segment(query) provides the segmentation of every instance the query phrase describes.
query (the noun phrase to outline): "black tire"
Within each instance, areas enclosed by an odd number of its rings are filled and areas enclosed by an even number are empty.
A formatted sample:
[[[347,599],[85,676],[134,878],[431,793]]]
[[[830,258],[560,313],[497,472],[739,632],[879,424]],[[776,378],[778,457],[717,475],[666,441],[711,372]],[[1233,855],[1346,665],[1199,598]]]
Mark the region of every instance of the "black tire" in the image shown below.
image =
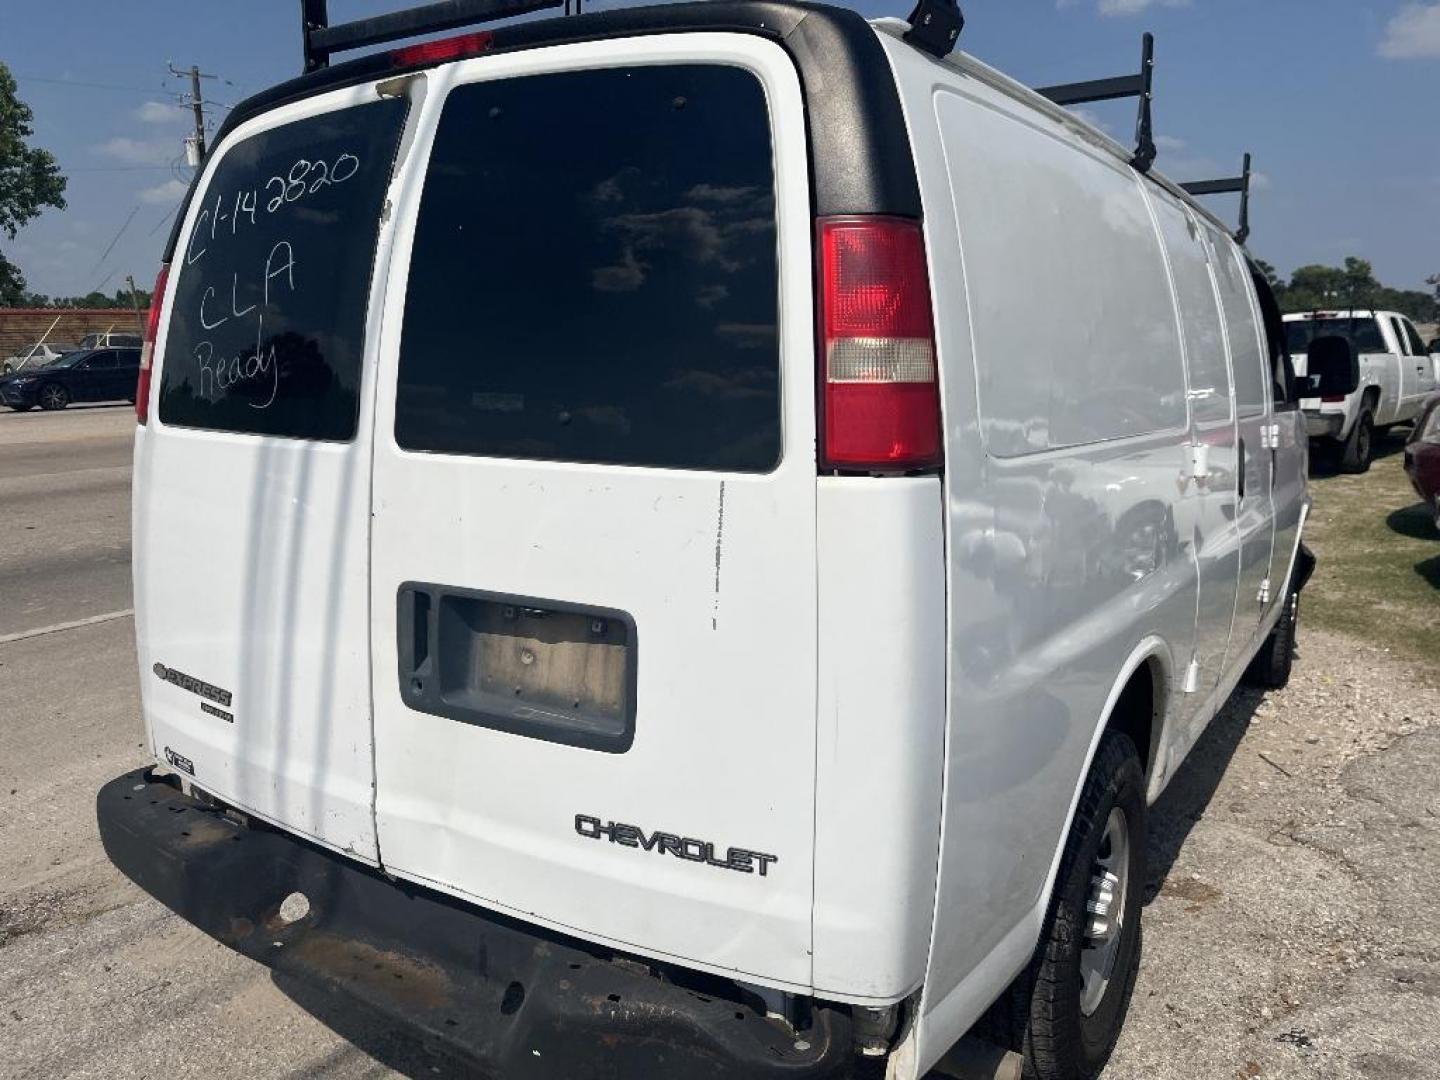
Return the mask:
[[[1271,690],[1283,689],[1287,684],[1292,670],[1298,629],[1300,593],[1292,591],[1286,599],[1285,607],[1276,625],[1248,666],[1242,679],[1249,686]]]
[[[1146,809],[1143,770],[1133,743],[1124,733],[1105,733],[1084,786],[1058,872],[1051,903],[1034,960],[976,1028],[979,1035],[1023,1053],[1025,1080],[1092,1080],[1103,1070],[1123,1026],[1141,953],[1140,915],[1146,877],[1145,836]],[[1086,950],[1087,904],[1111,813],[1118,809],[1125,816],[1129,834],[1126,887],[1119,909],[1122,915],[1109,983],[1089,1016],[1082,1011],[1082,950]]]
[[[42,410],[51,411],[63,410],[71,401],[70,394],[65,387],[57,383],[48,383],[41,386],[37,392],[37,399]]]
[[[1373,457],[1375,433],[1373,413],[1367,404],[1353,426],[1349,436],[1345,441],[1341,452],[1340,467],[1343,472],[1353,474],[1363,474],[1369,470]]]

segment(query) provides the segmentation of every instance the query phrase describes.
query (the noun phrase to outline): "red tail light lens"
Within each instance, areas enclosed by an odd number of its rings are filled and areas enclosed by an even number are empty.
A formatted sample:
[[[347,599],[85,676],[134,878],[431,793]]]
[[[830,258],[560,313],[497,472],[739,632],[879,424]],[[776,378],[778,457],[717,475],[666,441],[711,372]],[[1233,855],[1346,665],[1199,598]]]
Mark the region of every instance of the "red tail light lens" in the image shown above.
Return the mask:
[[[942,446],[933,321],[923,237],[919,224],[903,218],[823,218],[819,224],[821,302],[823,429],[822,464],[830,467],[879,471],[906,471],[937,466],[941,461]]]
[[[459,35],[406,47],[390,52],[392,67],[404,67],[445,62],[479,54],[488,50],[493,44],[494,36],[492,32],[484,31]]]
[[[159,323],[168,274],[168,265],[162,264],[155,282],[147,318],[136,389],[135,406],[138,424],[147,424],[154,348],[158,333]]]

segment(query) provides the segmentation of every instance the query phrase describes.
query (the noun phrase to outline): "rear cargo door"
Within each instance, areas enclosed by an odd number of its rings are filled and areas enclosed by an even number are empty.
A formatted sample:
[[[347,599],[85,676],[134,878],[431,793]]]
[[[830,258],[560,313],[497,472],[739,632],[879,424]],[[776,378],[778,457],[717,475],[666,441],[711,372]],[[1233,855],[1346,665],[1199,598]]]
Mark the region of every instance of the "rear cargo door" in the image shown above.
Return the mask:
[[[372,615],[378,828],[382,861],[391,872],[600,942],[779,984],[808,984],[815,733],[815,432],[809,205],[799,80],[779,48],[741,35],[689,35],[581,44],[466,61],[430,72],[415,162],[396,207],[397,243],[382,346],[373,489]]]
[[[378,295],[387,248],[383,211],[410,105],[403,100],[380,100],[372,84],[330,93],[272,111],[242,126],[220,144],[193,199],[172,263],[150,420],[137,433],[134,506],[136,619],[146,717],[157,758],[234,805],[360,858],[375,861],[367,587],[369,484]]]

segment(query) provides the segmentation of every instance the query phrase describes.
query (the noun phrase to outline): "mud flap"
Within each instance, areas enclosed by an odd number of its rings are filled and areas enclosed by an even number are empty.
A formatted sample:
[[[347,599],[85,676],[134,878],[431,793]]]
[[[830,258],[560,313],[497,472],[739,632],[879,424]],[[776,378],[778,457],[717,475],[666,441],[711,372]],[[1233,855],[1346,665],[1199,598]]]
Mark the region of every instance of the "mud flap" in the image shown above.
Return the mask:
[[[1293,590],[1299,592],[1303,590],[1313,574],[1318,560],[1313,553],[1302,540],[1298,547],[1293,575]]]
[[[639,1077],[844,1077],[852,1060],[851,1020],[845,1010],[816,1003],[799,1033],[765,1017],[764,1007],[736,983],[628,958],[425,890],[394,883],[376,871],[281,832],[240,822],[142,769],[110,781],[96,796],[101,839],[111,861],[137,885],[205,932],[285,977],[350,999],[488,1074],[516,1077],[620,1080]]]

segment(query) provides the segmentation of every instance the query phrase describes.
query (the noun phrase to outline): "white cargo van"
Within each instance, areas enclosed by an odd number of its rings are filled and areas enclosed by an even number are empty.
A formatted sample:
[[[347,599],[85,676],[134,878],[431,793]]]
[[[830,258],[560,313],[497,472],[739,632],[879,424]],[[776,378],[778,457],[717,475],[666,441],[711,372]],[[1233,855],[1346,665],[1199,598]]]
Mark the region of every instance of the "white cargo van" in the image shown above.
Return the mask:
[[[1373,458],[1375,434],[1399,423],[1410,423],[1418,416],[1427,397],[1436,389],[1436,366],[1425,343],[1409,318],[1395,311],[1349,310],[1289,314],[1284,316],[1287,344],[1297,371],[1303,374],[1309,342],[1317,336],[1343,336],[1350,342],[1360,361],[1360,383],[1352,393],[1302,399],[1308,435],[1338,444],[1341,468],[1350,473],[1367,472]]]
[[[1284,683],[1305,579],[1306,441],[1275,301],[1227,230],[1176,187],[1069,113],[921,30],[820,5],[748,0],[631,9],[507,25],[326,66],[327,50],[437,26],[410,13],[331,28],[309,0],[308,74],[237,107],[194,185],[157,282],[135,448],[135,604],[144,716],[156,766],[119,777],[97,796],[101,835],[115,864],[169,906],[244,954],[398,1017],[497,1076],[921,1076],[981,1021],[990,1047],[1022,1052],[1037,1077],[1086,1077],[1101,1068],[1121,1024],[1137,963],[1147,810],[1241,677]],[[1334,339],[1311,347],[1316,392],[1354,387],[1347,345]]]

